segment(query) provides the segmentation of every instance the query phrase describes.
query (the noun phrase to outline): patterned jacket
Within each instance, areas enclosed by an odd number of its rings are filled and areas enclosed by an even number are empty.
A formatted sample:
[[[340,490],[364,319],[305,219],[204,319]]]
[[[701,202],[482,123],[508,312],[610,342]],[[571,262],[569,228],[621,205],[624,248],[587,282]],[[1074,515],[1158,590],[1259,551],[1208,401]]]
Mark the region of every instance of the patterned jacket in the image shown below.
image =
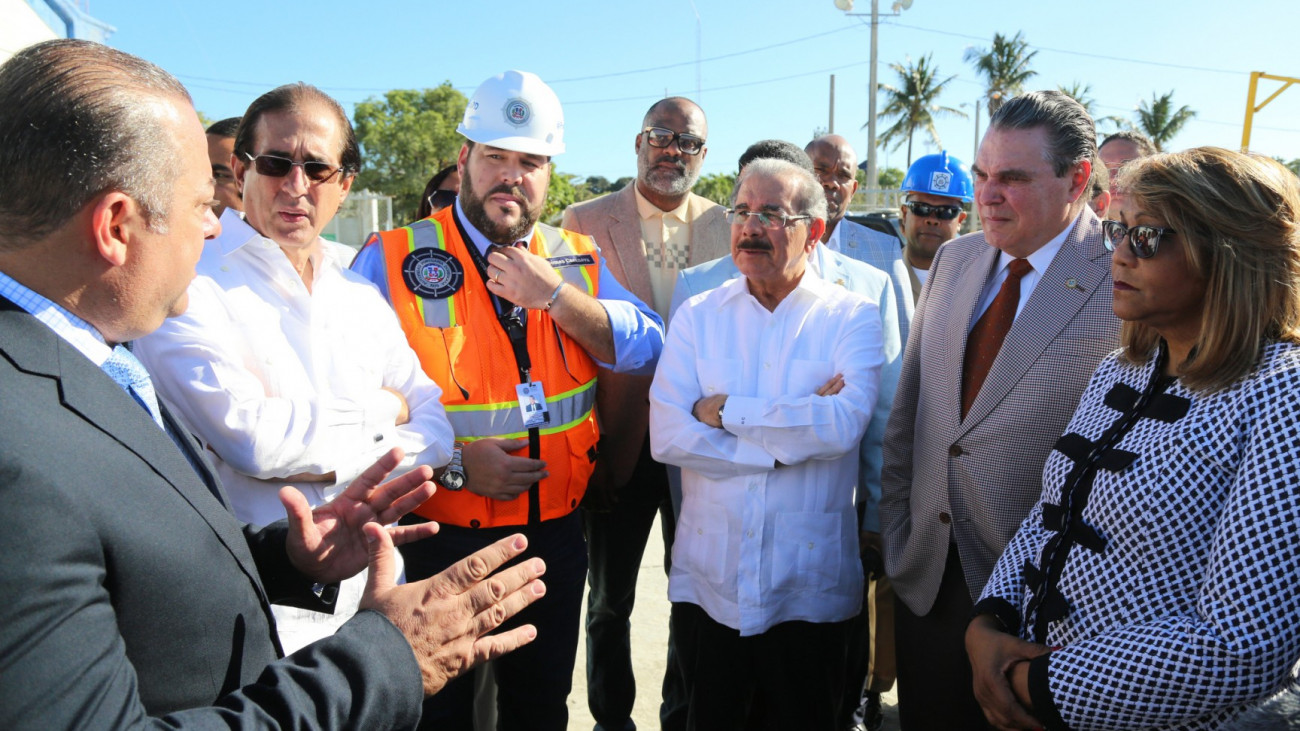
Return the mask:
[[[1288,682],[1300,652],[1300,360],[1300,345],[1268,345],[1256,370],[1229,389],[1209,395],[1190,392],[1175,380],[1161,392],[1155,357],[1143,366],[1128,365],[1113,354],[1098,368],[1066,432],[1045,462],[1043,494],[999,561],[976,611],[994,613],[1023,638],[1061,648],[1030,663],[1030,690],[1037,717],[1051,729],[1218,728]]]

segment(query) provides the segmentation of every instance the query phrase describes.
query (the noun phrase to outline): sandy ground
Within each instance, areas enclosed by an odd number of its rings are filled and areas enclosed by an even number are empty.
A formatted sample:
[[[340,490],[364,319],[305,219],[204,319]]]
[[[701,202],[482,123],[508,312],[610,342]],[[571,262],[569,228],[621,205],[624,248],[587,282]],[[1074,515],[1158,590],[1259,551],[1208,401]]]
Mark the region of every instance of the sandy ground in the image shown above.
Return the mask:
[[[633,719],[640,731],[652,731],[659,728],[658,711],[661,684],[665,663],[669,610],[661,533],[656,519],[638,576],[636,604],[631,621],[631,646],[638,691],[633,712]],[[568,699],[570,731],[589,731],[595,726],[587,706],[584,634],[579,646],[573,679],[573,690]],[[895,694],[891,692],[885,695],[885,730],[892,731],[898,729]]]

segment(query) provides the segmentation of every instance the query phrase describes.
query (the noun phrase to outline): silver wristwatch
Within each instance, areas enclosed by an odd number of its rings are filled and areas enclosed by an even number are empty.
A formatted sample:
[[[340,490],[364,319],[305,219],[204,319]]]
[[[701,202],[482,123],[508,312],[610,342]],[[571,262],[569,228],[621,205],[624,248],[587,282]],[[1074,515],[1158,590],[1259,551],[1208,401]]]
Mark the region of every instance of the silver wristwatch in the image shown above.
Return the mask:
[[[451,491],[459,491],[464,487],[466,476],[462,464],[462,450],[460,446],[455,446],[451,460],[437,480],[442,486]]]

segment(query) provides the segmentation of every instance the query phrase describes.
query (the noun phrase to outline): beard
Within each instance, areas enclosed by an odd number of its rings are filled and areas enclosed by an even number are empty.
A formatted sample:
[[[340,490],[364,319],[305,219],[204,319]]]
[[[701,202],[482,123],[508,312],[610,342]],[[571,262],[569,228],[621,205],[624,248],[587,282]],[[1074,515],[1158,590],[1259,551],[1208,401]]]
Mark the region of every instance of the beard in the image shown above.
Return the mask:
[[[484,196],[478,197],[473,190],[472,176],[467,165],[462,175],[459,197],[461,207],[467,219],[477,229],[491,242],[508,245],[520,240],[532,229],[540,217],[544,203],[531,208],[524,190],[518,187],[500,184],[487,191]],[[496,222],[489,217],[486,210],[487,198],[498,193],[504,193],[515,197],[520,204],[521,212],[519,220],[512,225]]]
[[[679,156],[665,155],[652,160],[638,156],[638,178],[651,190],[661,195],[670,196],[681,196],[689,192],[699,177],[699,170],[690,170]],[[668,162],[674,164],[674,169],[668,170],[657,167],[658,163]]]

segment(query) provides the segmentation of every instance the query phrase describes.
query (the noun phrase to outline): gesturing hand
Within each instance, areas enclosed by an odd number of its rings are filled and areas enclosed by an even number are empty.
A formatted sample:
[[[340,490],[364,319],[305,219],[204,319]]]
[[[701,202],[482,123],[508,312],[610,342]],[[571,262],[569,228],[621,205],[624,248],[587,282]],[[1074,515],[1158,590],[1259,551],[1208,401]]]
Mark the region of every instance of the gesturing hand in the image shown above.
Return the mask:
[[[412,584],[394,585],[394,548],[389,534],[376,524],[364,527],[370,545],[368,582],[359,608],[373,609],[385,615],[407,637],[420,667],[425,695],[437,693],[446,683],[476,665],[503,655],[535,639],[536,628],[527,624],[497,635],[486,634],[545,594],[545,585],[538,579],[545,571],[544,561],[536,557],[493,575],[494,570],[524,551],[528,543],[523,535],[509,536],[473,554],[433,577]]]
[[[380,458],[333,500],[312,510],[301,492],[292,487],[281,488],[279,497],[286,510],[290,529],[287,544],[288,557],[299,571],[319,582],[326,583],[342,580],[353,576],[366,566],[369,555],[368,543],[362,530],[367,523],[390,524],[428,499],[435,491],[430,467],[422,466],[388,482],[379,484],[401,462],[403,451],[395,447]],[[437,532],[437,523],[427,522],[415,525],[386,528],[396,545],[431,536]]]

